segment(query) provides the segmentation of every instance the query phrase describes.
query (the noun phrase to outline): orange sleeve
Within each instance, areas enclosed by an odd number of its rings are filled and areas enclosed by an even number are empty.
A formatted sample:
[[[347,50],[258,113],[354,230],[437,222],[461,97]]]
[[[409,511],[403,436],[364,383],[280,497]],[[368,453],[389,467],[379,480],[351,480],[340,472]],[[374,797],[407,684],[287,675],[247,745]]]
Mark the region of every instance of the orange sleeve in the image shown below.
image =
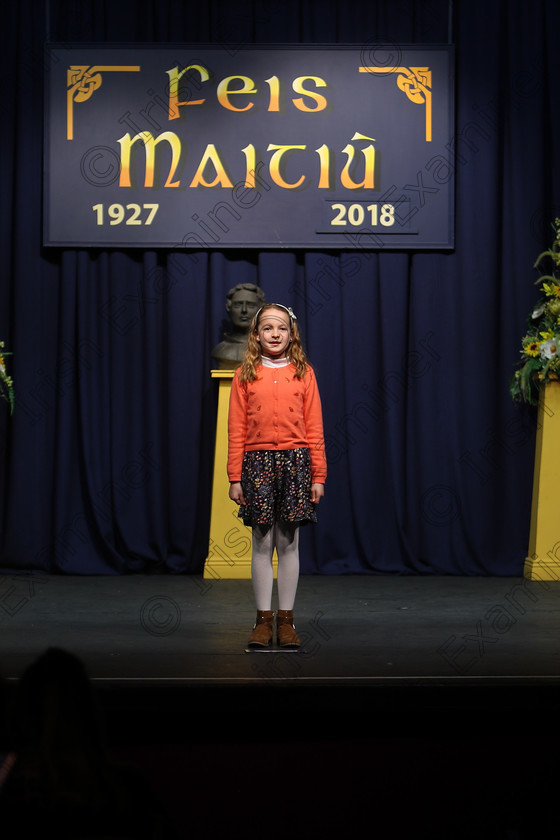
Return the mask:
[[[317,382],[313,370],[309,368],[306,374],[306,387],[304,405],[304,415],[306,432],[310,451],[311,461],[312,483],[325,483],[327,472],[321,402]]]
[[[239,378],[239,374],[237,371],[232,382],[229,405],[228,424],[228,450],[227,471],[230,482],[236,482],[241,480],[241,476],[247,429],[247,393]]]

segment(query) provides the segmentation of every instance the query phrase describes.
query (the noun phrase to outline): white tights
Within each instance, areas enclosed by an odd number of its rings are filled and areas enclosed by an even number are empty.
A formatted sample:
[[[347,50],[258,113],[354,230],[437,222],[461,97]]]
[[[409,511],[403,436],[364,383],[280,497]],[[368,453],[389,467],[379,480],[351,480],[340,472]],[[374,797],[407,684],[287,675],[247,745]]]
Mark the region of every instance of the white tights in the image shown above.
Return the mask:
[[[293,610],[299,576],[299,526],[288,523],[276,523],[271,526],[257,526],[253,528],[252,567],[252,578],[257,610],[271,610],[273,584],[274,578],[272,560],[274,548],[276,548],[278,559],[277,583],[278,587],[278,610]]]

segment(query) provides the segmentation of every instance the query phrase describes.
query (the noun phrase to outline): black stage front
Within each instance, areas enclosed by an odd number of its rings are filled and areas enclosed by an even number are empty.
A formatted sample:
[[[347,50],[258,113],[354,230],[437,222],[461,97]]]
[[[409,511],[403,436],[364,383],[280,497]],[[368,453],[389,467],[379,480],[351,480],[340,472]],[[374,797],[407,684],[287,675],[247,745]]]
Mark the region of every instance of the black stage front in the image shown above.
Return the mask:
[[[250,580],[206,580],[201,577],[154,575],[100,577],[0,576],[0,671],[12,696],[22,670],[50,645],[77,653],[86,666],[98,698],[109,742],[115,754],[137,763],[150,778],[169,811],[178,836],[214,837],[249,817],[253,829],[232,831],[234,838],[254,831],[270,817],[269,837],[286,837],[285,820],[314,819],[315,834],[330,836],[370,814],[372,827],[389,818],[393,828],[382,837],[547,837],[552,794],[560,778],[556,760],[560,680],[560,583],[508,578],[467,577],[303,576],[298,589],[296,623],[305,653],[244,653],[244,646],[255,614]]]

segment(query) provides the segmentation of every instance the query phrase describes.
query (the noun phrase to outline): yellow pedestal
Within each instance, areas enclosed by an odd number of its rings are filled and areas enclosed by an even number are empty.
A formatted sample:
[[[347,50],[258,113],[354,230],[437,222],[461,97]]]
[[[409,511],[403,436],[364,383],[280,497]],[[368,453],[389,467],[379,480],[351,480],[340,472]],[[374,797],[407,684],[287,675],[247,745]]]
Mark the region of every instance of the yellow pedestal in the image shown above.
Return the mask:
[[[252,530],[244,524],[237,514],[239,508],[229,497],[229,481],[227,475],[228,423],[229,399],[234,371],[224,370],[212,370],[211,375],[219,384],[215,451],[209,548],[204,570],[204,578],[221,579],[246,579],[251,577]]]
[[[524,566],[524,576],[532,580],[560,580],[560,510],[559,501],[560,479],[560,382],[552,382],[546,384],[539,401],[530,535],[529,544],[529,553]]]

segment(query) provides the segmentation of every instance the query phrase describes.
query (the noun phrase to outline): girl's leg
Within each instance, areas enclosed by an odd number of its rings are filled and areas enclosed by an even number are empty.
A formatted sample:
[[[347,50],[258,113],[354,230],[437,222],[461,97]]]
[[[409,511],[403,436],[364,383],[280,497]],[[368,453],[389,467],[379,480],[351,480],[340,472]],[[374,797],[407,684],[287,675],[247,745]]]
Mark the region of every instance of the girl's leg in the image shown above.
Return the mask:
[[[274,547],[274,526],[254,526],[252,533],[252,559],[251,568],[253,588],[257,610],[267,611],[271,610],[273,582],[273,572],[272,559]]]
[[[299,578],[299,526],[289,523],[275,523],[274,534],[278,558],[278,572],[277,576],[278,590],[278,610],[293,610]]]

